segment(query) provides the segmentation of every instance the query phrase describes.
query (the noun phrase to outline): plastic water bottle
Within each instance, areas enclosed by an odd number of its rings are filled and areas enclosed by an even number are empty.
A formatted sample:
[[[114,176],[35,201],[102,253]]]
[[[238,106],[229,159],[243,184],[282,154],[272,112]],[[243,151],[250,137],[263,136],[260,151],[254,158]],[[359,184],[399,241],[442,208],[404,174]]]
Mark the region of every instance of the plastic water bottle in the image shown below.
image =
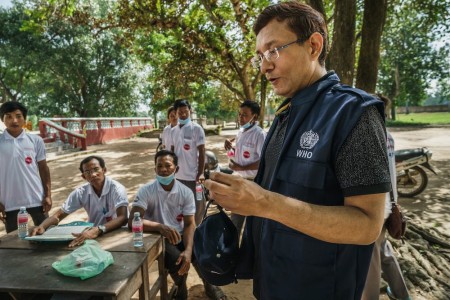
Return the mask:
[[[134,247],[143,247],[144,243],[143,242],[143,223],[139,212],[135,212],[134,215],[133,222],[132,220],[132,225],[133,239]]]
[[[26,210],[26,207],[20,207],[20,210],[17,217],[18,231],[18,237],[22,239],[28,236],[28,214]]]
[[[203,198],[203,188],[201,184],[199,183],[197,183],[196,186],[196,199],[197,201],[201,201]]]

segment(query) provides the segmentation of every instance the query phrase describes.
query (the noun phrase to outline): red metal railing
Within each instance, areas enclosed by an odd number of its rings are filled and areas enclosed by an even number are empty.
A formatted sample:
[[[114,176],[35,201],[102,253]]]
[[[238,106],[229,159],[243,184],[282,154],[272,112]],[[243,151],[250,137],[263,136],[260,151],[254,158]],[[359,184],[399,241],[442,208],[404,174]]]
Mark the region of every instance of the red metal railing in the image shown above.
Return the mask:
[[[150,118],[47,118],[39,121],[39,128],[41,137],[47,142],[52,142],[58,140],[75,147],[79,147],[83,150],[86,150],[88,145],[101,144],[114,139],[128,138],[135,134],[140,130],[153,128],[153,120]]]

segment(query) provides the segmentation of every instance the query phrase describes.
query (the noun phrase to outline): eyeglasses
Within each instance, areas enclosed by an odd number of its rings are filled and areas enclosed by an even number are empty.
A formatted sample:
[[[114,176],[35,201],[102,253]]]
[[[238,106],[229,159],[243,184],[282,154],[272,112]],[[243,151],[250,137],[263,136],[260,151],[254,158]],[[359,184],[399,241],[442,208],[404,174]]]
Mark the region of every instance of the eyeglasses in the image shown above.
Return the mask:
[[[293,44],[297,43],[302,42],[302,39],[297,39],[297,40],[284,45],[270,50],[265,51],[262,55],[260,54],[256,54],[251,60],[252,65],[253,67],[258,69],[262,66],[263,58],[265,58],[267,62],[272,62],[278,59],[279,57],[279,51],[288,47]]]
[[[90,170],[87,170],[83,171],[83,173],[85,176],[89,176],[93,174],[94,173],[98,173],[103,169],[99,167],[96,167]]]

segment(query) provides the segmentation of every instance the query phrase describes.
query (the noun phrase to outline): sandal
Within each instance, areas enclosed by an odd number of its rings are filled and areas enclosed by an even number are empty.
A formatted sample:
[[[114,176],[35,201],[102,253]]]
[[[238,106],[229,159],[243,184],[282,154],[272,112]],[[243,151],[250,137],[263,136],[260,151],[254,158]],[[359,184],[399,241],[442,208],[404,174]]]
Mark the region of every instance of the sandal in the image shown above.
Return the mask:
[[[227,300],[227,298],[222,289],[218,287],[205,282],[204,286],[206,295],[211,299],[216,300]]]

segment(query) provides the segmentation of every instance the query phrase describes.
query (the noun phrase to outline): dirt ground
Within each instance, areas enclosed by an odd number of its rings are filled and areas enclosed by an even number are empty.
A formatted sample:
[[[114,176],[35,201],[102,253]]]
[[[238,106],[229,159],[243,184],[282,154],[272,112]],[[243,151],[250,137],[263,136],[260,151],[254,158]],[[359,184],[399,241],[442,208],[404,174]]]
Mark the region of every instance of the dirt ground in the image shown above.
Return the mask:
[[[429,184],[425,192],[411,199],[401,198],[399,202],[405,211],[408,217],[419,222],[431,225],[438,231],[448,236],[450,235],[450,207],[449,203],[450,195],[450,127],[442,127],[438,128],[404,129],[390,129],[396,143],[396,149],[402,149],[426,146],[433,151],[433,164],[442,171],[436,176],[428,172],[429,176]],[[105,158],[108,175],[122,183],[128,189],[129,201],[131,201],[141,185],[154,178],[154,166],[153,159],[158,139],[148,138],[133,138],[125,140],[120,140],[104,145],[92,146],[88,149]],[[78,167],[79,163],[84,156],[69,156],[49,161],[49,166],[51,171],[53,207],[52,212],[59,207],[74,188],[83,183]],[[252,282],[248,280],[240,280],[238,284],[222,287],[229,299],[237,299],[241,300],[254,299],[252,295]],[[223,147],[224,138],[235,136],[236,131],[223,130],[221,136],[208,136],[206,149],[216,153],[221,164],[225,164],[227,160]],[[204,293],[202,282],[192,268],[188,277],[189,299],[208,299]],[[410,286],[413,299],[432,299],[427,296],[427,291],[422,291],[420,287]],[[87,217],[83,210],[68,217],[66,221],[83,220]],[[5,235],[4,226],[0,223],[0,236]],[[151,277],[156,275],[157,269],[153,267]],[[387,299],[384,293],[379,299]]]

